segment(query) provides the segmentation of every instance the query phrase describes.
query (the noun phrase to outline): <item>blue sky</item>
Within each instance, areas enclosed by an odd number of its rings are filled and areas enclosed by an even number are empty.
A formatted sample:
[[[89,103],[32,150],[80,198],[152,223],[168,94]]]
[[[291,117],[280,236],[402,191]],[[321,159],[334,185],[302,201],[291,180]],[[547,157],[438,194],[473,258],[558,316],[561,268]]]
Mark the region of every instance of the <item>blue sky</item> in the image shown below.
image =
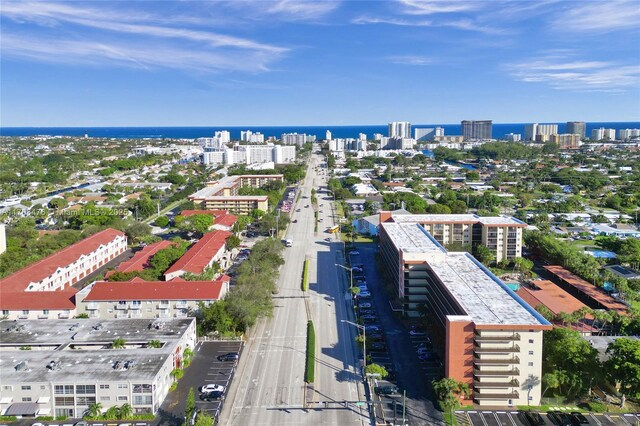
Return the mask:
[[[15,2],[3,0],[0,9],[0,118],[2,126],[70,126],[307,125],[379,124],[398,120],[419,123],[456,123],[463,119],[492,119],[496,122],[593,121],[640,121],[640,1],[627,1],[374,1],[163,1]]]

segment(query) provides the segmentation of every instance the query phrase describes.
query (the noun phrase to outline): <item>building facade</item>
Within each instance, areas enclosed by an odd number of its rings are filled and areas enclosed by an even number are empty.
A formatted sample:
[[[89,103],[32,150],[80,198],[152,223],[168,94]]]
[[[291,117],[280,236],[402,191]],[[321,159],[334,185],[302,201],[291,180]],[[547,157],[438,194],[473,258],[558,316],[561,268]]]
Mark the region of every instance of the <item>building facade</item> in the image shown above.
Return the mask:
[[[49,321],[0,321],[3,333],[2,349],[8,361],[0,364],[0,374],[2,381],[0,388],[0,414],[22,417],[55,416],[82,417],[93,403],[101,403],[103,412],[112,407],[130,404],[134,414],[157,412],[174,382],[171,372],[181,366],[185,349],[193,350],[196,342],[196,326],[194,318],[166,320],[99,320],[93,319]],[[124,348],[113,349],[112,344],[116,338],[124,338]],[[149,347],[151,340],[160,342],[160,347]],[[20,350],[25,347],[30,347],[36,350]]]
[[[265,145],[237,145],[232,148],[222,147],[223,148],[204,147],[202,157],[203,164],[209,165],[260,164],[268,163],[272,162],[278,164],[287,164],[295,162],[296,156],[296,146],[285,146],[270,144]]]
[[[557,144],[560,149],[578,148],[581,143],[581,138],[579,134],[561,134],[559,135],[551,135],[550,142]]]
[[[542,372],[542,357],[543,331],[553,328],[546,320],[468,253],[449,253],[418,223],[381,223],[379,245],[382,262],[403,306],[403,312],[410,317],[418,317],[419,306],[425,306],[434,337],[434,348],[444,360],[445,376],[468,384],[472,392],[472,399],[475,404],[498,406],[539,405],[541,397],[540,377]]]
[[[640,138],[640,129],[620,129],[619,131],[619,135],[618,139],[622,140],[623,141],[628,141],[628,140]]]
[[[391,122],[388,126],[388,138],[411,138],[411,126],[410,122]]]
[[[231,260],[226,249],[226,239],[233,234],[231,232],[219,230],[207,233],[188,249],[183,256],[178,259],[164,274],[165,280],[169,281],[186,273],[190,273],[195,275],[199,275],[203,273],[216,262],[219,264],[222,269],[226,269],[229,265]]]
[[[462,132],[464,140],[487,140],[492,139],[492,120],[462,120],[461,123]]]
[[[287,134],[282,134],[281,136],[281,140],[284,145],[294,145],[303,146],[307,141],[307,134],[289,133]]]
[[[96,282],[78,292],[76,296],[77,313],[85,313],[91,318],[109,319],[136,318],[154,319],[159,318],[185,318],[194,315],[199,309],[199,303],[210,304],[224,298],[229,288],[229,277],[224,275],[221,279],[213,281],[145,281],[139,278],[126,282]]]
[[[584,139],[586,136],[586,127],[585,122],[581,121],[575,121],[571,122],[567,122],[567,133],[570,134],[575,134],[579,135],[580,140]]]
[[[542,124],[534,123],[532,124],[525,125],[525,140],[529,141],[544,142],[549,141],[551,135],[558,134],[558,124]]]

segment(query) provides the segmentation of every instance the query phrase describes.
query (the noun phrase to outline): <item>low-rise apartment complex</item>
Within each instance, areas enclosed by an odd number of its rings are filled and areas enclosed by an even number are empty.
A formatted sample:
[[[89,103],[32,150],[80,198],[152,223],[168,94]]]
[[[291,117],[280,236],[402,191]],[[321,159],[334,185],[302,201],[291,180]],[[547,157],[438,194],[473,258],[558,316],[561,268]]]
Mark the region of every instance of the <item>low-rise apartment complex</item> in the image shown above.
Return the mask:
[[[164,273],[164,277],[168,281],[183,275],[188,272],[196,275],[200,275],[208,268],[212,266],[214,262],[218,262],[223,269],[227,267],[231,259],[226,256],[226,239],[233,234],[227,231],[217,230],[206,234],[196,243]]]
[[[127,239],[123,232],[112,229],[106,229],[80,241],[55,253],[0,280],[0,308],[4,317],[11,319],[45,319],[70,318],[75,312],[73,297],[76,290],[70,287],[79,280],[82,279],[127,250]]]
[[[490,249],[495,256],[497,263],[503,259],[511,260],[522,255],[522,233],[527,224],[512,217],[506,216],[484,217],[472,214],[410,214],[394,215],[390,212],[380,212],[380,223],[386,222],[405,223],[417,223],[424,227],[433,237],[437,242],[445,246],[456,244],[474,246],[480,243]]]
[[[193,349],[196,342],[196,326],[194,318],[163,320],[132,319],[126,320],[96,320],[92,319],[49,321],[0,321],[3,338],[0,345],[3,355],[0,371],[2,382],[0,389],[0,414],[22,417],[49,416],[82,417],[92,404],[100,403],[104,412],[110,407],[130,404],[134,413],[156,413],[166,396],[173,381],[172,370],[181,366],[185,349]],[[124,347],[117,349],[113,347],[116,339],[124,339]],[[150,346],[150,341],[158,341],[161,347]],[[26,346],[34,350],[23,350]]]
[[[78,314],[85,313],[91,318],[113,319],[130,318],[144,318],[148,319],[163,318],[185,318],[194,314],[198,310],[200,302],[208,305],[222,299],[228,291],[230,278],[225,275],[221,279],[213,281],[145,281],[139,278],[126,282],[96,282],[77,293],[76,297]]]
[[[251,196],[239,195],[240,188],[245,187],[259,188],[270,182],[284,182],[284,176],[280,174],[278,175],[249,175],[227,176],[217,181],[208,182],[206,187],[189,196],[189,199],[193,201],[203,209],[212,210],[227,210],[239,214],[249,215],[254,209],[259,209],[264,211],[268,211],[268,197],[265,195]]]
[[[552,327],[546,320],[468,253],[458,252],[447,252],[425,228],[417,223],[399,223],[387,222],[380,225],[380,253],[386,270],[407,315],[417,317],[421,306],[426,307],[432,325],[442,344],[438,349],[444,358],[445,376],[467,383],[472,390],[473,401],[480,405],[509,406],[530,404],[539,406],[541,395],[540,379],[542,371],[542,331]]]

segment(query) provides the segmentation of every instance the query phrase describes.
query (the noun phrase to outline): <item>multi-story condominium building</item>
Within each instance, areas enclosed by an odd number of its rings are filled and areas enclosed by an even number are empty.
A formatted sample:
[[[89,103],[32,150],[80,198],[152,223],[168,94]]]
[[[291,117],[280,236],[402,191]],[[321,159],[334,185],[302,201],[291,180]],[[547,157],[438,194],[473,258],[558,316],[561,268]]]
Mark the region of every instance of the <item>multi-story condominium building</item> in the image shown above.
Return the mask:
[[[206,305],[213,303],[223,298],[228,291],[230,278],[226,275],[218,280],[212,281],[145,281],[139,278],[126,282],[96,282],[78,292],[76,296],[77,312],[88,314],[90,318],[112,319],[133,318],[144,318],[148,319],[163,318],[185,318],[193,315],[198,311],[200,301]]]
[[[3,361],[0,365],[0,412],[4,415],[13,415],[21,417],[54,416],[82,417],[92,404],[100,403],[103,411],[115,406],[130,404],[134,413],[156,413],[166,397],[174,380],[171,371],[181,366],[185,349],[193,350],[196,342],[196,318],[160,320],[138,319],[116,320],[94,319],[47,321],[0,321],[3,332]],[[124,348],[110,349],[117,338],[124,339]],[[160,347],[149,346],[150,341],[159,341]],[[38,350],[20,350],[27,346]]]
[[[214,134],[214,140],[217,140],[218,143],[224,144],[229,143],[231,139],[230,136],[230,132],[225,130],[223,131],[216,131]]]
[[[180,216],[187,217],[195,215],[206,214],[212,215],[214,217],[214,221],[213,228],[221,230],[231,231],[233,227],[237,221],[237,216],[230,214],[224,210],[183,210],[180,212]]]
[[[123,232],[112,229],[106,229],[61,250],[0,280],[0,307],[2,315],[10,319],[49,319],[68,318],[76,311],[72,299],[76,290],[69,287],[127,250],[127,239]]]
[[[325,134],[325,140],[328,141],[332,140],[332,134],[330,130],[327,130]]]
[[[380,142],[380,149],[389,150],[389,149],[394,150],[409,150],[413,149],[416,141],[412,138],[387,137],[383,137]]]
[[[378,133],[374,133],[373,136],[373,140],[381,141],[380,140],[385,136],[382,134]]]
[[[253,133],[252,131],[248,130],[246,131],[241,131],[241,136],[240,140],[243,141],[253,143],[264,143],[264,135],[259,132]]]
[[[411,138],[411,126],[410,122],[391,122],[388,126],[389,130],[388,131],[388,138]]]
[[[525,125],[525,140],[531,141],[542,142],[548,142],[552,134],[558,134],[558,124],[542,124],[534,123],[532,124]]]
[[[277,164],[286,164],[294,162],[296,158],[296,146],[285,146],[270,144],[265,145],[237,145],[232,148],[219,148],[205,147],[203,154],[203,164],[211,165],[226,164],[224,165],[243,164],[260,164],[273,162]]]
[[[562,134],[558,135],[550,135],[550,142],[557,144],[561,149],[574,148],[578,148],[581,142],[581,138],[579,134]]]
[[[505,140],[512,142],[517,142],[521,141],[521,134],[518,134],[510,133],[505,135]]]
[[[615,129],[610,129],[601,128],[597,129],[593,129],[591,133],[591,139],[596,141],[605,140],[612,140],[612,141],[616,139],[615,134]]]
[[[546,320],[468,253],[449,253],[418,223],[381,223],[379,245],[383,264],[407,315],[418,316],[419,306],[425,306],[434,337],[434,348],[444,360],[445,376],[468,384],[472,392],[472,399],[475,404],[497,406],[540,405],[541,381],[531,379],[541,377],[542,359],[543,331],[553,328]]]
[[[331,139],[333,140],[329,140],[329,150],[332,151],[344,151],[345,149],[345,139]]]
[[[251,175],[227,176],[217,181],[208,182],[206,187],[189,196],[189,199],[193,201],[203,209],[212,210],[226,210],[240,214],[249,214],[255,209],[259,209],[264,211],[268,211],[268,196],[238,196],[239,188],[249,186],[255,188],[261,187],[268,183],[273,181],[284,182],[284,176],[280,174],[278,175]]]
[[[285,145],[294,145],[303,146],[307,141],[307,135],[305,134],[291,133],[287,134],[282,134],[281,139],[282,143]]]
[[[567,133],[570,134],[575,134],[579,135],[580,139],[581,140],[585,138],[586,136],[586,127],[585,122],[581,121],[574,121],[572,122],[567,122]]]
[[[390,212],[380,212],[380,223],[388,222],[405,223],[419,223],[441,245],[459,244],[473,246],[481,244],[490,249],[494,254],[497,262],[503,259],[513,259],[522,255],[522,233],[527,224],[512,217],[505,216],[485,217],[472,214],[415,214],[395,215]]]
[[[628,141],[628,140],[640,138],[640,129],[620,129],[619,131],[619,135],[618,139],[622,140],[623,141]]]
[[[463,120],[461,123],[462,132],[463,134],[464,140],[485,140],[492,139],[492,120]]]
[[[230,258],[226,256],[226,239],[233,234],[227,231],[216,230],[206,234],[192,246],[188,249],[186,253],[173,264],[164,274],[165,280],[169,281],[188,272],[197,275],[201,274],[215,262],[218,262],[224,270],[230,262]]]
[[[363,133],[359,133],[358,139],[359,141],[366,142],[367,140],[367,135]]]
[[[435,142],[456,143],[461,143],[464,141],[464,137],[461,135],[443,135],[441,136],[437,135],[433,137]]]

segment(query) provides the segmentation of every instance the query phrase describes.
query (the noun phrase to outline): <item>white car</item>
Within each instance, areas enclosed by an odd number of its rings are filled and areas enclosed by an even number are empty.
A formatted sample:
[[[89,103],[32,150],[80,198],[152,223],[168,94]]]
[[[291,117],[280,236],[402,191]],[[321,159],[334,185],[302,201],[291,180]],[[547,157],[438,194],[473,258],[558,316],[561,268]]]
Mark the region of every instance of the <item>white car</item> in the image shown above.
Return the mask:
[[[354,251],[350,251],[349,254],[352,255],[358,255],[360,254],[359,251],[355,250]]]
[[[370,293],[367,291],[360,291],[357,295],[358,297],[363,298],[371,297],[371,293]]]
[[[217,391],[218,392],[224,392],[225,388],[224,386],[215,384],[206,384],[208,385],[201,386],[199,390],[200,390],[201,393],[205,393]]]

